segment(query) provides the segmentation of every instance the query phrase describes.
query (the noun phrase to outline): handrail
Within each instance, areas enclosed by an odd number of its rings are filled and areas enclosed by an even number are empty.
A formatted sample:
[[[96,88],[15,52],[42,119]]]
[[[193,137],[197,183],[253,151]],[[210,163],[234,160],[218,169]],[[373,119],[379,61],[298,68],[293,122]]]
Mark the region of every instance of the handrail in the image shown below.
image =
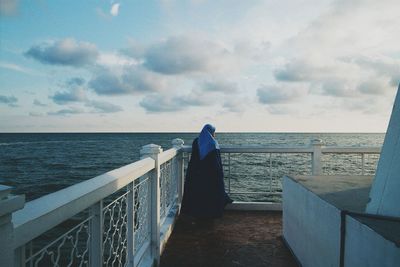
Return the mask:
[[[332,147],[329,146],[325,147],[321,147],[322,153],[327,153],[346,154],[379,154],[381,151],[381,147]]]
[[[158,158],[159,162],[160,165],[170,160],[177,155],[178,151],[176,148],[172,148],[170,149],[165,151],[161,153],[160,152],[159,159]]]
[[[226,146],[220,146],[221,153],[313,153],[313,146],[299,146],[287,147],[285,146],[281,147],[269,146],[265,145],[261,146],[239,146],[230,145]],[[339,153],[348,154],[352,153],[357,154],[377,154],[381,152],[381,147],[349,147],[325,146],[321,146],[321,153]],[[190,153],[192,149],[191,146],[186,146],[181,147],[183,152]]]
[[[122,188],[148,172],[155,168],[155,161],[149,157],[111,171],[93,178],[71,186],[26,203],[24,208],[13,213],[12,219],[14,224],[14,249],[26,243],[62,222],[68,219]]]

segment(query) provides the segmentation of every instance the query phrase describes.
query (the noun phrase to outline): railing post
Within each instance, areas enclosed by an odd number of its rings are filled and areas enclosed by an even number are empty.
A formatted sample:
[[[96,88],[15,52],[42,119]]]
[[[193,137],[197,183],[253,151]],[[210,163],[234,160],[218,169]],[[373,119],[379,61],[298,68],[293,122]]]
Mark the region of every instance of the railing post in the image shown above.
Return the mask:
[[[128,186],[129,191],[127,195],[127,245],[128,267],[134,267],[134,245],[135,247],[134,240],[135,234],[134,230],[135,226],[134,216],[135,212],[135,191],[134,182],[131,182]]]
[[[154,144],[150,144],[142,147],[140,151],[140,155],[141,159],[148,157],[150,157],[155,160],[155,168],[152,172],[151,179],[151,248],[152,258],[154,262],[154,266],[159,266],[160,260],[160,190],[159,186],[160,180],[160,172],[159,155],[162,151],[162,147]]]
[[[363,152],[361,155],[361,173],[362,171],[361,175],[364,175],[365,173],[365,167],[364,169],[365,161],[365,155]]]
[[[1,266],[21,266],[25,264],[20,257],[15,257],[16,255],[14,249],[14,229],[12,221],[12,213],[17,210],[23,208],[25,201],[25,197],[22,195],[15,196],[10,194],[12,187],[0,185],[0,237],[1,235],[0,244],[0,262]]]
[[[184,140],[177,138],[172,140],[172,146],[178,150],[179,150],[175,161],[174,170],[173,174],[177,175],[176,179],[178,188],[177,187],[178,199],[178,204],[181,204],[184,188],[184,165],[183,152],[178,149],[182,148],[184,144]]]
[[[315,139],[311,140],[311,145],[313,149],[312,156],[312,175],[321,175],[322,173],[321,157],[322,155],[321,149],[323,144],[321,140],[319,139]]]
[[[93,216],[90,222],[90,236],[91,234],[90,243],[90,255],[89,253],[90,258],[89,262],[91,267],[99,266],[103,266],[103,234],[104,230],[103,227],[104,223],[103,214],[103,202],[102,200],[95,204],[90,207],[90,215]]]

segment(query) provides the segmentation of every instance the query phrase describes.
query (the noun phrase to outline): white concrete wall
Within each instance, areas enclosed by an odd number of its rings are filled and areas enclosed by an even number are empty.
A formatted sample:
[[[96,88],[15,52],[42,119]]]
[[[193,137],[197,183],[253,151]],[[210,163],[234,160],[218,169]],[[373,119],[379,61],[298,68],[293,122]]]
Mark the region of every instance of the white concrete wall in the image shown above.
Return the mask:
[[[394,243],[387,240],[368,227],[350,216],[346,216],[346,232],[345,255],[345,267],[355,267],[359,266],[368,267],[395,267],[400,266],[400,248],[395,246]]]
[[[400,113],[400,92],[398,91],[392,112],[388,128],[386,134],[382,150],[375,177],[370,194],[370,201],[368,204],[366,209],[367,213],[400,217],[400,191]]]
[[[285,176],[283,179],[283,234],[288,244],[298,259],[304,267],[320,267],[339,266],[340,242],[340,211],[335,207],[326,202],[313,193],[291,179]]]

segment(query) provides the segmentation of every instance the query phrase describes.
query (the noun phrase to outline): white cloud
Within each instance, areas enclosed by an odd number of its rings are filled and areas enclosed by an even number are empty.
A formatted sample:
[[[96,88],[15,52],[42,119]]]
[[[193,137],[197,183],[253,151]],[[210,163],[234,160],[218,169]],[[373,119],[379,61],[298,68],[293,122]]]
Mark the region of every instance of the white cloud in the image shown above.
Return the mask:
[[[215,42],[192,36],[178,36],[174,37],[171,37],[164,41],[153,45],[148,48],[144,56],[145,62],[144,66],[153,71],[165,74],[181,74],[193,72],[203,72],[218,71],[227,67],[229,67],[226,63],[232,58],[232,54],[219,44]]]
[[[43,103],[40,101],[36,99],[34,99],[33,104],[36,106],[42,107],[46,107],[48,105],[44,103]]]
[[[18,98],[17,98],[14,96],[8,96],[0,95],[0,104],[5,104],[11,107],[17,107]]]
[[[281,104],[293,102],[294,100],[298,100],[301,97],[305,95],[305,91],[300,89],[294,88],[283,87],[273,86],[262,86],[257,90],[257,94],[259,102],[263,104]]]
[[[37,73],[32,70],[13,63],[4,62],[0,62],[0,68],[8,69],[11,70],[26,74],[35,74]]]
[[[142,68],[134,66],[123,67],[119,73],[110,68],[101,68],[94,73],[94,76],[88,85],[99,95],[117,95],[132,94],[149,93],[166,90],[170,87],[168,78],[156,73],[150,72]]]
[[[118,112],[124,110],[119,106],[108,102],[100,101],[89,101],[84,104],[88,107],[90,107],[94,108],[94,112],[103,113],[113,113]]]
[[[191,107],[203,107],[212,105],[216,103],[218,100],[211,95],[202,93],[202,91],[194,90],[185,95],[181,95],[161,94],[151,94],[144,97],[139,104],[149,113],[170,112],[185,110]]]
[[[122,67],[132,65],[137,65],[140,63],[136,60],[120,54],[118,53],[103,52],[101,53],[100,53],[98,58],[96,63],[102,66],[113,67]]]
[[[66,104],[73,102],[82,102],[86,100],[87,99],[86,95],[86,91],[82,88],[78,87],[79,88],[72,88],[67,91],[56,92],[51,98],[54,102],[61,105]]]
[[[47,115],[64,116],[78,114],[86,113],[85,112],[83,109],[79,108],[68,108],[66,109],[60,109],[62,110],[48,112]]]
[[[223,100],[225,100],[222,106],[224,111],[229,112],[238,113],[242,113],[246,111],[251,103],[249,103],[248,99],[246,99],[235,97],[229,97],[225,99]]]
[[[110,14],[113,16],[118,16],[119,13],[120,3],[116,3],[112,4],[110,11]]]
[[[346,1],[340,0],[333,3],[330,9],[277,49],[275,53],[284,55],[273,71],[276,80],[282,83],[302,84],[309,87],[309,93],[336,97],[365,98],[372,93],[376,97],[384,97],[388,92],[392,92],[400,77],[400,60],[394,56],[398,53],[397,40],[397,34],[400,30],[400,26],[398,22],[398,15],[400,8],[396,1],[389,0],[385,1]]]
[[[58,65],[64,65],[68,66],[81,67],[89,64],[93,64],[97,58],[99,53],[96,46],[94,44],[86,42],[78,42],[72,38],[64,38],[66,39],[59,40],[52,43],[44,43],[46,44],[32,46],[25,54],[27,57],[31,57],[45,64]]]

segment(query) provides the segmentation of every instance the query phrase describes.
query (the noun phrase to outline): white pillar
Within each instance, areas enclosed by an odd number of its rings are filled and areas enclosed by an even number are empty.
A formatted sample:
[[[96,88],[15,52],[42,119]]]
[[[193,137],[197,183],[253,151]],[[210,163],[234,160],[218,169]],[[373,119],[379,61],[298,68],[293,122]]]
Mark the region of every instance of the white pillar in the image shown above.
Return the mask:
[[[172,146],[178,150],[178,154],[175,160],[174,169],[174,174],[177,175],[177,181],[178,189],[177,187],[178,199],[178,204],[181,204],[182,199],[183,195],[184,183],[184,162],[183,153],[180,149],[183,147],[184,143],[185,142],[181,139],[177,138],[172,140]]]
[[[0,262],[1,266],[14,266],[15,264],[22,265],[21,259],[15,259],[13,243],[14,243],[14,229],[12,221],[12,213],[24,207],[25,197],[22,195],[15,196],[10,194],[12,187],[0,185],[0,247]]]
[[[315,139],[311,140],[311,145],[313,149],[312,156],[312,175],[321,175],[322,173],[321,157],[322,155],[321,149],[323,144],[321,140],[319,139]]]
[[[128,186],[129,193],[127,195],[127,250],[128,262],[127,266],[130,267],[134,267],[134,250],[135,246],[134,241],[135,234],[134,230],[135,226],[134,218],[135,212],[135,199],[134,182],[131,182]]]
[[[160,190],[159,186],[160,178],[160,173],[159,154],[163,151],[161,147],[157,145],[153,144],[149,144],[142,147],[140,151],[140,155],[141,159],[149,157],[155,160],[155,168],[150,176],[151,182],[151,251],[155,266],[159,266],[160,260],[160,197]]]
[[[90,240],[89,259],[89,263],[91,267],[99,266],[103,266],[103,237],[104,231],[103,204],[102,200],[95,204],[90,207],[90,215],[93,216],[90,222],[90,236],[91,234]]]
[[[385,137],[375,176],[369,196],[371,201],[367,204],[366,211],[368,213],[390,216],[400,217],[400,209],[399,205],[400,201],[400,85],[399,87],[393,108],[390,120]]]

